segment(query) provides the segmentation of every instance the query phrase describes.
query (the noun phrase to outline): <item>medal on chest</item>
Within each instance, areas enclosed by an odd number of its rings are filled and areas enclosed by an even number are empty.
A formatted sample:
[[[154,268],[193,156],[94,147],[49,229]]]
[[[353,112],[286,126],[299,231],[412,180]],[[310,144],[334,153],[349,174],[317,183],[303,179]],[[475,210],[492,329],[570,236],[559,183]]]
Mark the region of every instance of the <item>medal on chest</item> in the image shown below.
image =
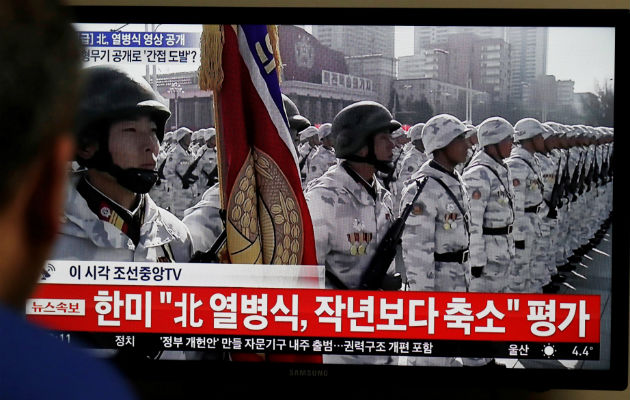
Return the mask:
[[[363,223],[359,220],[355,218],[353,225],[353,232],[347,234],[347,239],[351,246],[349,251],[352,256],[360,256],[366,254],[367,250],[367,247],[371,241],[373,236],[372,232],[365,232],[365,227]]]

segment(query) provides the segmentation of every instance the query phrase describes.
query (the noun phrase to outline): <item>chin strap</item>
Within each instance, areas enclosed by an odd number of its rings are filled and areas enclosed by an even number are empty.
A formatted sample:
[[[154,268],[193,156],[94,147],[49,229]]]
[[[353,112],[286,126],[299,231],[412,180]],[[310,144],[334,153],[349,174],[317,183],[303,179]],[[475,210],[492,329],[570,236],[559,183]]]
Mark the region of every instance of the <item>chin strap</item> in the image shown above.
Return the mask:
[[[363,163],[366,163],[374,166],[376,170],[386,174],[392,173],[395,169],[393,162],[389,161],[377,160],[374,150],[374,140],[373,135],[367,143],[368,149],[368,153],[366,157],[359,156],[355,154],[349,155],[343,158],[347,159],[346,160]]]

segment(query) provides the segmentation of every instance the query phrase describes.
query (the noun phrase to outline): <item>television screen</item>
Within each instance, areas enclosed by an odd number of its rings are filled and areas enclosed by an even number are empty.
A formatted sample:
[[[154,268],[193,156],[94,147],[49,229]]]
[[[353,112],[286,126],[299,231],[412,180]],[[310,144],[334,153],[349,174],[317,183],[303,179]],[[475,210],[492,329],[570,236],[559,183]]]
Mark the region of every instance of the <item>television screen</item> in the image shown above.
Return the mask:
[[[83,47],[84,79],[76,125],[77,155],[71,166],[62,230],[37,290],[24,307],[28,318],[47,327],[61,339],[114,362],[143,389],[168,382],[180,388],[186,379],[211,375],[226,383],[244,376],[295,383],[306,376],[332,382],[383,380],[394,392],[412,391],[404,381],[421,377],[423,387],[438,388],[444,375],[471,387],[483,387],[489,372],[497,386],[522,389],[625,389],[627,381],[628,268],[627,223],[617,183],[624,181],[624,167],[613,148],[624,149],[627,125],[619,118],[626,81],[619,40],[626,35],[627,11],[354,9],[260,9],[165,7],[74,7],[75,27]]]

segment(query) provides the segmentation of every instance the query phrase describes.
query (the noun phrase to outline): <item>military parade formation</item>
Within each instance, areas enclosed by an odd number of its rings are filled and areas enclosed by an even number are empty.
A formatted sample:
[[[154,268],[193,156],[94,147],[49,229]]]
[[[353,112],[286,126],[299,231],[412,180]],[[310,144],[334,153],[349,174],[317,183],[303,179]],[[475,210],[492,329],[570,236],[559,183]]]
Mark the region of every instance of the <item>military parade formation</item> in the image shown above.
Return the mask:
[[[476,125],[442,113],[405,129],[381,103],[361,100],[342,109],[331,122],[312,126],[288,97],[282,95],[296,151],[304,193],[313,224],[317,262],[325,267],[325,288],[498,293],[556,293],[584,255],[601,241],[612,223],[613,128],[570,125],[525,118],[513,124],[497,115]],[[86,70],[87,84],[80,105],[77,152],[60,238],[53,255],[53,259],[75,259],[189,262],[195,254],[212,252],[224,226],[219,198],[216,131],[213,127],[193,131],[183,126],[165,133],[165,125],[170,113],[146,83],[112,67],[94,67]],[[425,362],[451,366],[452,360],[425,358]],[[375,358],[369,362],[392,363],[388,358]]]

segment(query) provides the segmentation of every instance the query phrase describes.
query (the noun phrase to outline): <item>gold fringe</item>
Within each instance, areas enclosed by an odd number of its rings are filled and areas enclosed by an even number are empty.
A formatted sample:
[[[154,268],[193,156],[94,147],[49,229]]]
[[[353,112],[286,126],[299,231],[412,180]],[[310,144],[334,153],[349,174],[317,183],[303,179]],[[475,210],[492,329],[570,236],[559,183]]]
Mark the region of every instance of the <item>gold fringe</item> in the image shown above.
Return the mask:
[[[203,90],[212,90],[216,92],[220,90],[224,76],[222,68],[222,51],[224,40],[222,25],[204,25],[200,41],[201,57],[201,64],[199,68],[199,87]]]
[[[282,60],[280,55],[279,42],[278,25],[268,25],[267,28],[270,39],[271,45],[272,45],[273,53],[276,65],[277,73],[279,82],[283,81],[282,80]]]

